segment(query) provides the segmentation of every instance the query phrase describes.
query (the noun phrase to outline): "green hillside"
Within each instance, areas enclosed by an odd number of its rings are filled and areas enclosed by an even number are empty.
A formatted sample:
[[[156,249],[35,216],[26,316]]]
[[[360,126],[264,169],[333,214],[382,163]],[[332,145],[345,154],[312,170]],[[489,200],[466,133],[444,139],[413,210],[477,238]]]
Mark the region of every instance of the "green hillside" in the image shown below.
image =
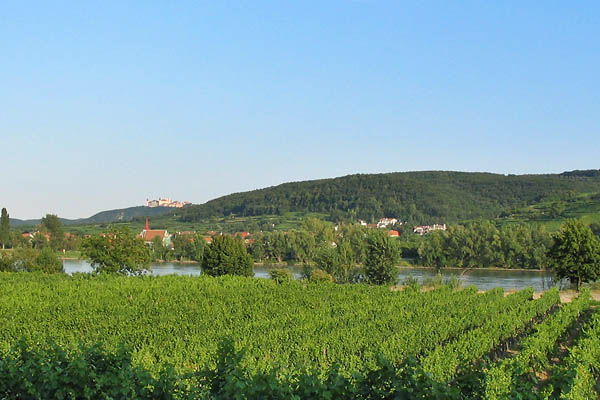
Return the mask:
[[[78,221],[81,223],[105,223],[125,221],[130,221],[136,217],[157,216],[163,215],[168,213],[173,209],[166,207],[154,207],[139,206],[135,207],[131,207],[123,209],[117,209],[100,212],[82,221]]]
[[[136,218],[140,218],[161,216],[171,212],[173,208],[163,207],[156,207],[136,206],[127,208],[110,210],[99,212],[88,218],[71,219],[59,218],[62,223],[67,226],[76,225],[82,225],[101,224],[131,221]],[[41,219],[23,220],[10,218],[10,222],[12,226],[25,228],[30,227],[35,227],[41,223]]]
[[[502,216],[499,220],[502,224],[521,223],[533,223],[545,226],[548,231],[558,230],[561,224],[568,219],[581,219],[585,224],[594,226],[595,231],[600,225],[600,193],[585,193],[581,194],[572,194],[562,199],[547,200],[516,210],[510,214]]]
[[[600,193],[600,170],[566,172],[561,174],[529,175],[508,175],[480,173],[432,171],[377,174],[359,174],[330,179],[288,183],[263,189],[228,195],[200,205],[190,206],[178,212],[178,219],[183,222],[198,222],[212,217],[239,216],[284,215],[290,212],[300,212],[323,213],[335,220],[360,219],[371,221],[384,216],[393,216],[409,222],[453,222],[477,218],[493,218],[509,215],[515,210],[541,202],[564,201],[583,193]]]

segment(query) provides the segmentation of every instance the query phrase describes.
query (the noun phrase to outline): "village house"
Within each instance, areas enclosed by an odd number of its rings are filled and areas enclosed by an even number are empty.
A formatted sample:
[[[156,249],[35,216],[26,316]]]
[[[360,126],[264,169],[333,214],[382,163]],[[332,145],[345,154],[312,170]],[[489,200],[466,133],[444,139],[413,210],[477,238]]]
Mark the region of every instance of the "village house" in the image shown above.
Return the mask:
[[[447,228],[446,224],[432,224],[434,225],[415,226],[413,230],[413,232],[420,235],[424,235],[432,231],[439,230],[445,231],[448,229]]]
[[[172,246],[171,239],[171,235],[165,230],[154,230],[149,228],[149,221],[147,217],[145,227],[138,236],[143,239],[146,244],[150,245],[157,237],[161,239],[163,245],[170,248]]]
[[[383,218],[379,220],[377,224],[377,228],[387,228],[388,226],[397,224],[399,222],[398,219],[394,218]]]

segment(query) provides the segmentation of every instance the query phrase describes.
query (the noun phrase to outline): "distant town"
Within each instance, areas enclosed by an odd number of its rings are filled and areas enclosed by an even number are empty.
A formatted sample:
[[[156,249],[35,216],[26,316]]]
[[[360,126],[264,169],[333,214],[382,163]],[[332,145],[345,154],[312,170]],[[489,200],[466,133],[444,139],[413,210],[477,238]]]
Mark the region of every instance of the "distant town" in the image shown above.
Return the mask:
[[[146,206],[151,208],[158,207],[163,207],[180,208],[193,203],[186,201],[175,201],[170,198],[160,198],[157,200],[152,200],[146,199]]]

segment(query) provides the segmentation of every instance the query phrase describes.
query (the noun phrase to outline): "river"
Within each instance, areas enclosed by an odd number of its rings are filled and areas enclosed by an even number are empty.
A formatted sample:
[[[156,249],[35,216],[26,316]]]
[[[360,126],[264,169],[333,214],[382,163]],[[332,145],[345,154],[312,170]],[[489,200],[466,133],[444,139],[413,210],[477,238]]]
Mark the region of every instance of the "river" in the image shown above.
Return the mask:
[[[554,285],[550,272],[541,271],[470,269],[468,270],[441,270],[444,279],[448,279],[453,275],[462,282],[463,286],[475,285],[481,290],[487,290],[497,287],[503,287],[507,290],[517,290],[532,286],[536,292],[545,290]],[[201,268],[199,264],[187,264],[165,262],[165,263],[151,263],[152,274],[158,276],[172,274],[196,276],[201,275]],[[437,273],[434,269],[414,268],[400,268],[397,282],[401,283],[411,276],[421,283],[426,279],[435,277]],[[67,259],[62,262],[66,273],[71,274],[75,272],[91,272],[92,268],[88,262],[81,260]],[[257,278],[269,278],[269,267],[255,266],[253,275]],[[302,266],[289,266],[288,268],[293,274],[296,279],[301,278]]]

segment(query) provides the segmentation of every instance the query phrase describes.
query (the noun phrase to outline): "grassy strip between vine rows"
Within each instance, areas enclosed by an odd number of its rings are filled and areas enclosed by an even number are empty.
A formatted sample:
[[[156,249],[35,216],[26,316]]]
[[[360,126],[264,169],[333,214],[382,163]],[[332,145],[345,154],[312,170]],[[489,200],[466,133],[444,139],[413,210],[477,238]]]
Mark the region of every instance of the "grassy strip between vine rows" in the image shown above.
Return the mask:
[[[600,378],[600,309],[596,309],[590,320],[583,329],[583,334],[575,346],[570,351],[569,355],[563,364],[556,367],[554,372],[556,384],[561,393],[560,398],[563,399],[574,400],[595,399],[600,398],[599,386]]]
[[[436,348],[433,352],[422,360],[423,369],[432,375],[433,379],[440,382],[449,382],[454,376],[459,366],[476,360],[487,354],[502,341],[515,335],[537,316],[544,314],[553,306],[561,302],[557,288],[545,292],[543,296],[536,301],[515,302],[512,308],[492,319],[482,326],[476,329],[467,332],[452,343]]]
[[[585,310],[589,308],[591,299],[590,292],[586,290],[580,294],[578,298],[571,302],[564,305],[557,311],[535,327],[535,332],[523,340],[519,354],[514,357],[500,361],[486,372],[485,393],[487,399],[494,400],[516,398],[537,398],[542,395],[535,392],[536,377],[535,372],[548,368],[548,355],[555,347],[558,340]]]

